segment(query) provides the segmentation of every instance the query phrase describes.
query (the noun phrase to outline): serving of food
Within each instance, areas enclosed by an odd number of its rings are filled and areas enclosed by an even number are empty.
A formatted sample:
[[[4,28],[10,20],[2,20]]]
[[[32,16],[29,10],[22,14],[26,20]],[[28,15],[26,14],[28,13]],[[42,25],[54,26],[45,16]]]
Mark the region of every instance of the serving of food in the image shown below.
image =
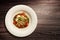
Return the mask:
[[[20,11],[20,13],[18,13],[18,14],[14,16],[13,20],[13,24],[17,27],[19,28],[23,28],[27,27],[29,23],[29,19],[28,16],[27,16],[25,11]]]
[[[6,15],[5,20],[5,24],[8,31],[13,35],[19,37],[25,37],[29,35],[34,32],[35,28],[36,30],[37,22],[37,16],[35,12],[31,7],[24,5],[17,5],[15,6],[10,9],[9,10]]]

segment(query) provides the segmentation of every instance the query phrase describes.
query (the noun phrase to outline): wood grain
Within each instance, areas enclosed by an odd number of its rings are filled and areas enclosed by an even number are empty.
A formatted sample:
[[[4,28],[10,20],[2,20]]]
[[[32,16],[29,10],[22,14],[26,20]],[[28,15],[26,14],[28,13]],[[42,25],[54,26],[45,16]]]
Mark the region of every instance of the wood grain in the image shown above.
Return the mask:
[[[60,0],[9,0],[3,1],[5,0],[0,0],[0,40],[60,40]],[[6,28],[5,23],[5,17],[8,10],[12,7],[16,5],[18,5],[19,4],[24,4],[29,6],[32,7],[35,11],[37,15],[38,19],[38,24],[36,29],[32,34],[28,36],[23,38],[19,38],[14,36],[10,34]]]

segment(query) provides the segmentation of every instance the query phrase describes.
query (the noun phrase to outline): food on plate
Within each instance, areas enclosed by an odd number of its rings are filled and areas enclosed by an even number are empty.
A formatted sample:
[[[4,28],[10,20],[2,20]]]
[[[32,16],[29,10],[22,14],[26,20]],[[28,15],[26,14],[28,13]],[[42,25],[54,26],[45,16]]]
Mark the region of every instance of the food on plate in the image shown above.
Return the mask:
[[[29,22],[29,20],[28,16],[27,16],[25,11],[21,11],[21,12],[15,15],[13,19],[13,23],[16,27],[20,28],[24,28],[28,26]]]

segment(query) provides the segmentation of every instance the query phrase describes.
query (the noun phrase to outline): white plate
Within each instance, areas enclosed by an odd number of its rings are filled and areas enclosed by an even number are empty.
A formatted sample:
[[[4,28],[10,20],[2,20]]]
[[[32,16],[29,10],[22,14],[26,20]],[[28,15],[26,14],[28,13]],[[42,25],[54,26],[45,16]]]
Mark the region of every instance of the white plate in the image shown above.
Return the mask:
[[[29,35],[36,29],[37,23],[37,18],[36,14],[32,8],[28,6],[24,5],[17,5],[15,6],[10,9],[9,10],[6,15],[5,20],[5,24],[8,31],[13,35],[19,37],[24,37]],[[16,16],[16,12],[21,11],[19,10],[23,10],[28,12],[29,18],[29,23],[28,27],[20,29],[14,26],[13,23],[13,18],[15,14]]]

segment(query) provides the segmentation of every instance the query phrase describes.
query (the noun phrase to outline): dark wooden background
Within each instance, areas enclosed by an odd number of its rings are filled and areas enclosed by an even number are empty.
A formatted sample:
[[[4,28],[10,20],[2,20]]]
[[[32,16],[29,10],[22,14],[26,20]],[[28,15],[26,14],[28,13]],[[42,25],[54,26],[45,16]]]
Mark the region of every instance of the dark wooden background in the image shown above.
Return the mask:
[[[0,0],[0,40],[60,40],[60,0]],[[5,26],[5,17],[8,10],[12,7],[16,5],[18,5],[19,4],[24,4],[29,6],[33,8],[35,11],[37,15],[38,19],[38,24],[36,29],[32,34],[28,36],[23,38],[19,38],[12,35],[8,32]],[[9,18],[9,17],[8,16],[8,18]]]

